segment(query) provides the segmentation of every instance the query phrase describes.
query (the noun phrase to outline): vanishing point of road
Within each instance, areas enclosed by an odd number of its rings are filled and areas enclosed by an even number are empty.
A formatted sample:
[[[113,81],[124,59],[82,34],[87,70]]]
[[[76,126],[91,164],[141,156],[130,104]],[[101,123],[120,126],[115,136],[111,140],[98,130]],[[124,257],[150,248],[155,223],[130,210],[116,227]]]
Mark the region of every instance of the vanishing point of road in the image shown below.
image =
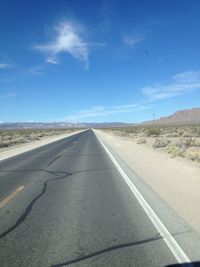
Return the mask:
[[[0,162],[0,266],[7,267],[18,266],[22,267],[35,266],[141,266],[166,266],[177,261],[164,240],[124,180],[121,174],[92,130],[87,130],[55,142],[4,160]]]

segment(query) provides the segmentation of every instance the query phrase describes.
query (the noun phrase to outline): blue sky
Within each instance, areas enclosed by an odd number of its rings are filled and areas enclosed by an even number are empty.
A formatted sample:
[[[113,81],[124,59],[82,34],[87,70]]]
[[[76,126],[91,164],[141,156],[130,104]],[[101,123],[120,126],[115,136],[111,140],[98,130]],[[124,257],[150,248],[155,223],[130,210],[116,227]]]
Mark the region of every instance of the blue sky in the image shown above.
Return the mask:
[[[101,0],[86,1],[80,0],[55,0],[47,1],[1,0],[0,9],[0,122],[11,121],[39,121],[106,122],[113,121],[136,122],[152,119],[152,114],[158,117],[170,114],[180,109],[199,107],[200,95],[200,0],[172,0],[166,1],[156,0],[125,0],[121,1]]]

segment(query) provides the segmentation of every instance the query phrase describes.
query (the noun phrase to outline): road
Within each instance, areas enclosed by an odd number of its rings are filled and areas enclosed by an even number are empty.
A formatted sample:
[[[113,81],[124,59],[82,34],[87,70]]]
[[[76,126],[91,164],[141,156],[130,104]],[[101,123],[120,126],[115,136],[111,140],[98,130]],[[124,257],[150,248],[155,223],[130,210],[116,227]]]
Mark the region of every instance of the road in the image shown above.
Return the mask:
[[[0,266],[68,266],[166,266],[177,262],[169,248],[123,179],[120,173],[91,129],[8,159],[0,161]]]

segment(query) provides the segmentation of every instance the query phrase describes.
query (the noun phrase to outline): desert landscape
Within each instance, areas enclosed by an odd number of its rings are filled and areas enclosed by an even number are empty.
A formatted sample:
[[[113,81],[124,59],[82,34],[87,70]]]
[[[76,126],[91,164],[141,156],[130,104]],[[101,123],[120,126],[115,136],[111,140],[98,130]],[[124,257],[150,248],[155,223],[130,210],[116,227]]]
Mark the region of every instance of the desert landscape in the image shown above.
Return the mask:
[[[62,0],[56,1],[8,1],[1,1],[0,16],[1,23],[0,72],[0,267],[54,267],[63,266],[92,267],[96,266],[123,267],[151,267],[200,266],[200,83],[200,65],[199,58],[200,36],[199,32],[200,18],[200,1],[176,0],[172,1],[146,0],[122,1],[103,0],[85,1]]]
[[[184,126],[137,126],[127,127],[113,128],[103,129],[104,131],[114,133],[112,134],[118,135],[123,137],[127,137],[137,144],[144,145],[155,150],[159,150],[164,152],[168,154],[171,158],[178,157],[186,158],[193,161],[200,162],[200,125],[186,125]]]
[[[61,129],[57,128],[49,129],[45,128],[43,129],[0,129],[0,149],[21,144],[28,143],[34,141],[40,140],[46,137],[62,135],[62,134],[71,133],[78,130],[75,128],[65,128]]]

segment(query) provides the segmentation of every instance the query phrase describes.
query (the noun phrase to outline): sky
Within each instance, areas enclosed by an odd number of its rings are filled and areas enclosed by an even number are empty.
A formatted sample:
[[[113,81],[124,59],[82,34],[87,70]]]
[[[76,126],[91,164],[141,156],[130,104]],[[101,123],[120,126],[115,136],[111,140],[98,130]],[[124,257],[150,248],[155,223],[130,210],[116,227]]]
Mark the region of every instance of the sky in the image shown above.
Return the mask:
[[[43,0],[1,0],[0,5],[0,122],[62,122],[140,122],[152,119],[153,115],[157,118],[168,115],[178,110],[191,108],[200,106],[200,0],[194,0],[96,0]]]

